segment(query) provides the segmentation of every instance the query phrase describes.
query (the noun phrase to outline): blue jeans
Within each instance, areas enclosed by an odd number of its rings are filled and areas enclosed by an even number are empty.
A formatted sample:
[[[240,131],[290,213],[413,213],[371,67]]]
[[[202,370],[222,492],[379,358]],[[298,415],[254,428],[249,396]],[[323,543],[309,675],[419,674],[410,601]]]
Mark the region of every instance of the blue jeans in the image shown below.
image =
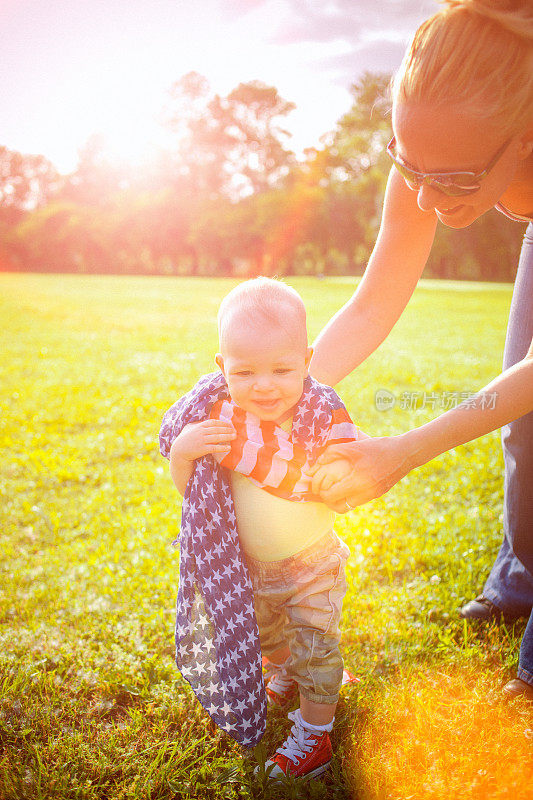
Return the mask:
[[[533,435],[533,411],[502,428],[502,439],[505,467],[504,492],[504,540],[482,593],[501,609],[530,617],[522,641],[518,676],[533,686]],[[507,369],[525,356],[533,337],[533,222],[527,229],[521,253],[512,300],[505,347],[503,368]]]

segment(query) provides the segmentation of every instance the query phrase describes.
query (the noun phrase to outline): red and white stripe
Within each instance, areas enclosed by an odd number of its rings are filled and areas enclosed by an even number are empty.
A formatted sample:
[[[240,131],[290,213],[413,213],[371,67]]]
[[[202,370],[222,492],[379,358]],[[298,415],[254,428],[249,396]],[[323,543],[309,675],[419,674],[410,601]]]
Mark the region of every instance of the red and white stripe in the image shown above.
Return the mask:
[[[235,405],[229,400],[220,400],[212,406],[209,417],[231,422],[238,436],[231,442],[231,452],[222,457],[216,457],[222,466],[247,476],[253,483],[269,492],[278,496],[295,500],[305,500],[316,499],[311,494],[311,479],[307,472],[310,466],[307,454],[302,447],[292,441],[289,434],[273,422],[263,421]],[[351,441],[361,438],[361,433],[351,420],[344,407],[332,411],[332,419],[326,445]]]

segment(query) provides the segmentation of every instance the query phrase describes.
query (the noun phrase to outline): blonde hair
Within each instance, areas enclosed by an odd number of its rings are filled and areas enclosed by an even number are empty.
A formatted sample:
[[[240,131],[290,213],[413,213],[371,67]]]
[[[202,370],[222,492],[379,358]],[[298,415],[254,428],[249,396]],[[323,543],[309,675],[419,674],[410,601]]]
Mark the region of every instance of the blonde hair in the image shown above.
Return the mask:
[[[440,105],[453,105],[498,127],[505,136],[515,135],[526,129],[533,119],[533,0],[444,0],[446,7],[424,22],[417,31],[392,85],[394,102],[412,101]]]
[[[306,312],[304,303],[296,290],[279,280],[261,276],[257,278],[245,281],[237,286],[226,295],[220,305],[217,318],[220,344],[224,342],[229,326],[235,324],[244,327],[256,327],[261,324],[284,329],[300,345],[307,347]]]

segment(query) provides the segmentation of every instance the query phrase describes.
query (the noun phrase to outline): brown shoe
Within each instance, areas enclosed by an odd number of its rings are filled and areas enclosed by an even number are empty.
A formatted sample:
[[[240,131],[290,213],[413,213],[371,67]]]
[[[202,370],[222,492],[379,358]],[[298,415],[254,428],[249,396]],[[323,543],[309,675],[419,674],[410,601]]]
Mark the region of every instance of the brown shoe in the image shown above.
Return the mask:
[[[519,696],[523,697],[527,700],[533,702],[533,685],[527,683],[519,678],[515,678],[508,682],[503,688],[503,692],[507,695],[509,699],[513,699]]]
[[[494,621],[499,622],[504,621],[509,623],[515,621],[518,617],[518,615],[503,611],[487,598],[480,594],[479,596],[465,604],[459,611],[459,615],[463,618],[471,620],[477,620],[485,622],[490,622]]]

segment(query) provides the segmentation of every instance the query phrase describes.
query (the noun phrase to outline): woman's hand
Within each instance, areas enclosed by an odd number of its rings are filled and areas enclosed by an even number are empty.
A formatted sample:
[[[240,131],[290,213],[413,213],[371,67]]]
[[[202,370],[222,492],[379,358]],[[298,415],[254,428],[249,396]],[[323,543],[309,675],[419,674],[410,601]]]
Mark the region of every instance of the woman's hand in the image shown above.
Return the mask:
[[[325,496],[329,489],[347,477],[352,471],[352,465],[348,459],[335,456],[335,460],[320,466],[317,464],[309,471],[313,476],[313,493],[320,496],[321,500],[333,510],[338,513],[345,513],[350,510],[343,498],[333,503]]]
[[[171,449],[171,455],[177,456],[186,461],[193,461],[208,454],[223,456],[230,452],[230,443],[236,436],[235,430],[230,423],[216,419],[208,419],[201,422],[186,425],[174,442]]]
[[[310,471],[313,477],[312,490],[314,494],[319,494],[326,504],[338,511],[345,512],[356,506],[363,504],[385,493],[411,470],[405,440],[401,436],[371,438],[356,442],[330,446],[319,458]],[[338,477],[343,472],[344,477]],[[348,462],[349,469],[345,468]]]

